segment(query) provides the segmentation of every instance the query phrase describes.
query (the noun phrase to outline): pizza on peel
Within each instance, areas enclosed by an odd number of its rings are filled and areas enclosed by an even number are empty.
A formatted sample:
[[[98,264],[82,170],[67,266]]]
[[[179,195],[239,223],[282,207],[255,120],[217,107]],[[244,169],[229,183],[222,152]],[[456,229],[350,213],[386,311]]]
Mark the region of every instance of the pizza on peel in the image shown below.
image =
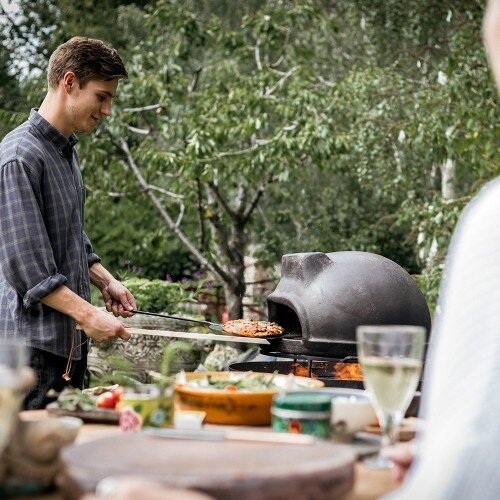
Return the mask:
[[[236,320],[231,320],[223,324],[223,331],[229,334],[247,337],[265,337],[278,336],[284,333],[284,328],[273,322],[254,320],[238,319]]]

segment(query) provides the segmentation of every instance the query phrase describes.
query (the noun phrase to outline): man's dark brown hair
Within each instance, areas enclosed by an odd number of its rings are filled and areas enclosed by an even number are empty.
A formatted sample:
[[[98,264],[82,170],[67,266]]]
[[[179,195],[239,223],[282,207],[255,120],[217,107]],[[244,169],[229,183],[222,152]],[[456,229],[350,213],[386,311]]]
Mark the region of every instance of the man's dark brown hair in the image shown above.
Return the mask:
[[[106,80],[126,78],[128,75],[123,62],[117,51],[99,40],[81,37],[74,37],[60,46],[54,51],[49,60],[48,73],[48,82],[49,88],[56,89],[60,80],[66,72],[70,71],[74,72],[78,79],[80,88],[84,87],[88,81],[95,79]]]

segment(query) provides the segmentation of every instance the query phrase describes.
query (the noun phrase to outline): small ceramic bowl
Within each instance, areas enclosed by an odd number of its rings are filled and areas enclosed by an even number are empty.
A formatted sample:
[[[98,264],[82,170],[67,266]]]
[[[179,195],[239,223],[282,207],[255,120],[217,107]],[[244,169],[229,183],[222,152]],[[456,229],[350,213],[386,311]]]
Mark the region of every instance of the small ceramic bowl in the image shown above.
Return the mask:
[[[369,424],[376,422],[376,415],[368,395],[364,390],[360,389],[340,388],[327,387],[314,392],[325,394],[329,394],[332,398],[332,409],[331,420],[332,432],[336,435],[351,435],[362,430]]]
[[[65,431],[69,443],[75,440],[79,431],[83,424],[83,420],[79,418],[68,416],[57,417],[57,419],[60,425]]]
[[[187,410],[202,411],[206,413],[206,423],[245,425],[269,425],[271,421],[271,408],[273,396],[281,390],[287,391],[300,390],[316,390],[323,387],[324,383],[318,380],[290,375],[275,375],[267,373],[250,372],[246,373],[236,372],[195,372],[185,374],[185,381],[176,383],[175,387],[176,397],[176,408],[180,410]],[[231,383],[243,377],[250,378],[259,377],[265,380],[273,379],[273,386],[268,389],[254,390],[238,390],[218,389],[190,386],[189,381],[206,378],[208,376],[217,380]]]

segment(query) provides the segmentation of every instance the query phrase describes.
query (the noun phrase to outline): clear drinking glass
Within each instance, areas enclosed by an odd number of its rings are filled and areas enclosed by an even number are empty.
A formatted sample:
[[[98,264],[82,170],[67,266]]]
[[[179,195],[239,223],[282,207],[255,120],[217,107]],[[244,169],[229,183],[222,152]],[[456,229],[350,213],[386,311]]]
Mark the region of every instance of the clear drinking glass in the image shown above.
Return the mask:
[[[362,325],[357,328],[357,343],[358,359],[362,367],[364,385],[369,395],[376,412],[382,431],[381,449],[378,455],[366,458],[363,462],[368,467],[378,469],[392,468],[394,464],[383,454],[386,447],[392,445],[397,441],[400,424],[417,388],[422,368],[426,332],[425,327],[401,325]]]
[[[22,397],[23,373],[27,361],[26,348],[21,344],[10,342],[0,342],[0,454],[2,453],[9,442],[10,438],[20,406]]]

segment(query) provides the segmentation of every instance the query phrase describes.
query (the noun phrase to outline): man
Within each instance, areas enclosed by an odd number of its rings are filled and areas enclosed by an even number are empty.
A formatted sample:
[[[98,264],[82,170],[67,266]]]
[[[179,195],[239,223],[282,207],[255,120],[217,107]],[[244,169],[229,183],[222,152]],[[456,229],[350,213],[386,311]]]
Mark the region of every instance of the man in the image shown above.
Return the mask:
[[[68,383],[76,387],[83,387],[86,366],[87,336],[98,342],[119,338],[127,341],[130,336],[123,324],[114,317],[90,304],[90,281],[100,289],[108,311],[127,318],[137,306],[132,294],[103,267],[83,229],[84,189],[75,147],[76,141],[75,132],[91,132],[102,118],[111,115],[111,102],[116,93],[119,80],[128,76],[119,54],[99,40],[75,37],[57,48],[50,58],[48,70],[48,91],[39,109],[32,110],[28,120],[5,137],[0,146],[0,338],[19,339],[31,348],[30,363],[37,376],[37,384],[26,396],[24,403],[26,409],[42,408],[50,401],[46,395],[50,388],[59,391]]]

